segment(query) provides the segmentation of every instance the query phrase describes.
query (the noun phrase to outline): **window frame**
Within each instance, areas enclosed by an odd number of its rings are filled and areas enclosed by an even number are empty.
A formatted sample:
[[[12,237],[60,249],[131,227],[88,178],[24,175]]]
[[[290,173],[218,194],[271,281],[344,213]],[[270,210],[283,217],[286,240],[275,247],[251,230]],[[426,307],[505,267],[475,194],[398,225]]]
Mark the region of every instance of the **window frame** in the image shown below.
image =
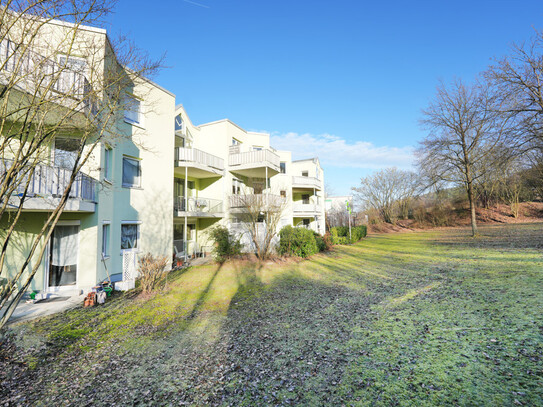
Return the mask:
[[[110,249],[111,237],[111,222],[109,221],[104,221],[102,224],[102,250],[101,252],[104,259],[107,259],[111,257]]]
[[[135,95],[127,92],[123,97],[123,116],[124,122],[134,126],[144,128],[144,119],[143,100]],[[132,103],[137,103],[138,109],[134,110],[128,109]],[[129,113],[135,114],[138,118],[134,119],[126,114]]]
[[[113,150],[110,146],[106,145],[105,144],[104,151],[104,171],[103,175],[104,181],[111,183],[112,183],[112,170],[113,154]]]
[[[141,231],[141,227],[142,221],[122,221],[120,225],[120,252],[121,256],[125,251],[132,251],[139,252],[140,250]],[[122,240],[123,234],[123,227],[128,226],[136,226],[136,241],[134,247],[128,248],[123,248],[122,246],[123,238]]]
[[[122,187],[125,188],[138,189],[142,189],[142,168],[141,163],[142,159],[126,155],[123,155],[122,170]],[[125,167],[124,169],[125,164],[125,160],[131,160],[138,163],[138,178],[139,182],[138,185],[134,184],[130,184],[125,182]]]

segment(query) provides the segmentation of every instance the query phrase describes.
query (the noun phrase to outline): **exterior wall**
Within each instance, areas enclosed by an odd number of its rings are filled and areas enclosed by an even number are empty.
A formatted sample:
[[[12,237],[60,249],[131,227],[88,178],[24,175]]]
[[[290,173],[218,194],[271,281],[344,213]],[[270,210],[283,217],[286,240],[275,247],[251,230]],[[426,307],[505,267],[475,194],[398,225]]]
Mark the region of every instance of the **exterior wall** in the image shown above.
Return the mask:
[[[235,222],[236,216],[236,210],[228,207],[229,198],[232,193],[232,184],[235,179],[243,181],[244,189],[242,193],[249,194],[254,193],[254,182],[262,182],[265,172],[261,171],[265,164],[261,164],[259,172],[244,171],[242,175],[238,169],[229,165],[229,157],[233,138],[239,143],[237,148],[241,153],[251,151],[254,147],[272,150],[279,158],[279,162],[285,163],[285,173],[268,170],[269,182],[269,187],[263,190],[270,194],[280,196],[283,192],[286,199],[286,205],[282,215],[279,227],[302,224],[304,219],[310,219],[310,228],[323,234],[325,230],[324,209],[324,178],[322,169],[317,159],[313,159],[298,161],[292,161],[291,151],[276,151],[271,148],[268,134],[248,132],[228,120],[222,120],[197,126],[193,125],[183,107],[179,105],[175,114],[182,117],[184,125],[184,133],[186,137],[185,146],[191,148],[195,148],[223,159],[225,164],[225,170],[215,178],[187,178],[194,181],[196,196],[220,200],[224,203],[224,216],[219,219],[212,219],[201,218],[197,220],[188,216],[186,222],[195,224],[197,228],[197,236],[200,246],[211,246],[212,242],[207,238],[207,232],[212,225],[221,224],[237,231],[242,230],[241,225]],[[300,201],[303,193],[309,193],[311,202],[319,205],[319,210],[298,216],[294,214],[293,205],[296,201]],[[293,176],[301,176],[303,170],[309,172],[308,177],[318,178],[318,192],[311,188],[296,189],[293,184]],[[177,168],[174,176],[184,179],[183,168]],[[176,218],[175,223],[184,223],[184,218]]]
[[[141,83],[134,90],[141,95],[146,95],[141,105],[145,117],[143,127],[132,125],[122,120],[118,126],[123,135],[112,148],[112,183],[103,180],[104,188],[99,194],[97,223],[99,228],[98,241],[102,242],[102,225],[106,222],[110,222],[110,257],[104,262],[100,261],[98,269],[98,280],[106,278],[108,272],[114,275],[122,273],[121,224],[125,222],[139,222],[140,238],[138,244],[138,252],[170,257],[173,244],[173,183],[171,178],[164,174],[173,174],[174,124],[171,119],[175,109],[175,97],[150,83]],[[124,156],[140,159],[141,171],[141,188],[122,187],[123,161]],[[101,243],[93,255],[101,259]],[[101,150],[102,154],[105,146]]]
[[[130,92],[142,97],[143,126],[139,127],[124,121],[122,113],[115,124],[117,136],[109,139],[107,145],[112,148],[111,180],[104,180],[105,144],[98,145],[81,171],[99,181],[94,212],[66,211],[61,215],[60,224],[65,221],[79,222],[77,270],[77,285],[64,288],[86,290],[107,278],[108,274],[119,277],[122,271],[121,224],[125,221],[138,222],[140,226],[138,249],[140,253],[149,252],[171,258],[173,241],[173,185],[171,175],[173,171],[174,128],[175,96],[149,81],[142,81],[134,85]],[[36,47],[43,55],[53,59],[64,53],[87,59],[89,68],[85,75],[92,81],[104,74],[104,65],[117,66],[104,30],[84,26],[73,32],[70,24],[52,22],[45,25],[36,41]],[[45,222],[48,213],[42,209],[37,211],[23,211],[7,255],[7,261],[0,277],[12,276],[23,263],[30,250],[29,246]],[[141,159],[141,188],[126,188],[122,186],[123,155]],[[47,290],[48,256],[47,249],[31,286],[32,290]],[[109,256],[102,262],[102,237],[104,223],[110,224]],[[43,152],[43,163],[53,165],[53,146]],[[4,233],[9,221],[9,212],[0,221],[0,236]],[[72,50],[67,48],[71,31],[76,37]],[[42,237],[38,250],[49,243]],[[39,260],[35,255],[28,269]],[[76,133],[62,135],[77,137]]]
[[[293,184],[293,204],[295,207],[302,202],[302,195],[309,195],[309,200],[310,204],[315,205],[317,210],[310,217],[308,213],[303,214],[295,213],[296,219],[293,225],[297,225],[301,220],[311,218],[310,228],[323,235],[325,231],[325,214],[324,191],[324,172],[320,166],[319,158],[312,158],[314,159],[298,160],[292,162],[290,174],[294,177],[302,177],[304,173],[307,173],[307,177],[314,179],[319,188],[300,188]]]

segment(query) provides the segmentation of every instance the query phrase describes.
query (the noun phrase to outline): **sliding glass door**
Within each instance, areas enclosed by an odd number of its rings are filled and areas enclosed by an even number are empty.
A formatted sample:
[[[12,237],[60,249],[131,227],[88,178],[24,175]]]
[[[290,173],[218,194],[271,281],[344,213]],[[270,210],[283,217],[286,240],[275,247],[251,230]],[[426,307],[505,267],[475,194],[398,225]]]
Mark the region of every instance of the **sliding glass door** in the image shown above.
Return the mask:
[[[79,226],[75,225],[57,225],[54,229],[50,243],[49,264],[48,283],[48,287],[75,286],[77,281],[77,264],[78,256]]]

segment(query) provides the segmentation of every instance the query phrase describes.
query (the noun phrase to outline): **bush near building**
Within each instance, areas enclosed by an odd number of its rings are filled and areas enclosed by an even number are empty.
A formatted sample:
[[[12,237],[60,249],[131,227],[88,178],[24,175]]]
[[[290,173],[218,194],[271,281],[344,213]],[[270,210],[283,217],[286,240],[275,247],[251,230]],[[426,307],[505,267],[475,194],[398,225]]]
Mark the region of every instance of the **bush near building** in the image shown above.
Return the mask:
[[[224,226],[217,226],[211,230],[210,235],[211,238],[215,243],[213,250],[213,254],[215,258],[215,260],[221,263],[234,256],[241,254],[241,242]]]
[[[330,233],[332,244],[349,244],[354,243],[358,241],[367,235],[367,228],[364,224],[360,226],[352,227],[351,230],[351,238],[349,235],[349,227],[335,227],[331,228]]]
[[[289,225],[287,225],[280,230],[279,234],[280,238],[279,249],[279,254],[284,255],[302,257],[308,257],[318,252],[319,248],[313,231],[305,228],[295,228]]]
[[[304,228],[296,228],[289,225],[282,228],[279,234],[280,240],[278,252],[282,255],[301,257],[308,257],[316,253],[330,250],[334,244],[348,244],[356,242],[366,236],[366,226],[359,226],[351,228],[352,239],[349,238],[349,227],[333,227],[330,232],[322,236],[315,232]]]

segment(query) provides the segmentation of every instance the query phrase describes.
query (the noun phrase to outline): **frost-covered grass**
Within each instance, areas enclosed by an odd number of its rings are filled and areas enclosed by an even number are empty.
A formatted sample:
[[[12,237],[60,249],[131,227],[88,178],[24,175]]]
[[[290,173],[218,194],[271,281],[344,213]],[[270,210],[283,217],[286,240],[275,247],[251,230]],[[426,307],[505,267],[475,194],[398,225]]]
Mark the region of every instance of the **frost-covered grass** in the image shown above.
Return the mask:
[[[309,261],[258,264],[243,261],[197,267],[170,275],[166,289],[149,298],[121,294],[102,307],[76,310],[14,328],[12,339],[2,345],[0,353],[0,399],[22,404],[57,404],[131,405],[135,403],[163,405],[182,402],[192,405],[479,405],[543,405],[543,228],[541,224],[483,227],[479,238],[470,238],[468,229],[371,236],[355,245],[338,247],[332,252],[315,256]]]

